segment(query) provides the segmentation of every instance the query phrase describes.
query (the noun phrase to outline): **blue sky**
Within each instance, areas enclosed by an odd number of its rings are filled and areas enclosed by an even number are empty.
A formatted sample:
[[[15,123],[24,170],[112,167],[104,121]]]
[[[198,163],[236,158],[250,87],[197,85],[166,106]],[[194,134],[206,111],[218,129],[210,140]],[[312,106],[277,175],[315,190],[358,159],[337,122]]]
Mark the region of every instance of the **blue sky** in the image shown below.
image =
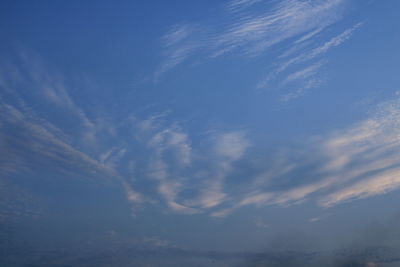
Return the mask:
[[[399,35],[398,1],[318,0],[312,1],[298,0],[155,1],[2,1],[0,10],[1,58],[0,75],[0,223],[15,230],[3,231],[10,239],[1,246],[25,248],[27,243],[41,251],[57,246],[61,249],[75,245],[115,242],[136,248],[232,251],[307,250],[343,248],[350,245],[399,247],[398,233],[392,225],[398,222],[400,178],[400,116]],[[374,232],[380,238],[371,238],[367,232]],[[93,250],[101,250],[100,245],[91,245]]]

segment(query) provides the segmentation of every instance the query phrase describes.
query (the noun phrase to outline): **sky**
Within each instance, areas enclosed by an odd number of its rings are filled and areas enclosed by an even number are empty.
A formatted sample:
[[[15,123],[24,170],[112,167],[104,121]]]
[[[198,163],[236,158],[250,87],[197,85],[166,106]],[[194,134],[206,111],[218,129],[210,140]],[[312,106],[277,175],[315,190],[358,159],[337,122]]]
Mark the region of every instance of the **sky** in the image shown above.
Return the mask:
[[[400,212],[398,205],[400,198],[400,35],[399,0],[220,0],[50,1],[3,0],[0,5],[0,264],[7,266],[396,266],[400,260]]]

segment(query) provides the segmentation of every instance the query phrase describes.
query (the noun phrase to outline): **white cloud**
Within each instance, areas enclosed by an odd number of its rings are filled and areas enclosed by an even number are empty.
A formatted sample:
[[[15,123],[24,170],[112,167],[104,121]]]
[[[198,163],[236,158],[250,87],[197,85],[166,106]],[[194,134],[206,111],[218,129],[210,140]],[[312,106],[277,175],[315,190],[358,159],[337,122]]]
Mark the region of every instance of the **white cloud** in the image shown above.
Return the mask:
[[[210,215],[212,217],[223,218],[230,214],[232,211],[233,213],[233,208],[230,208],[222,210],[212,212]]]
[[[190,24],[182,24],[178,25],[174,25],[162,38],[162,43],[164,51],[164,59],[162,63],[156,71],[155,76],[156,81],[160,75],[166,72],[180,64],[186,60],[190,56],[198,49],[202,46],[200,40],[196,39],[196,33],[201,29]]]
[[[239,11],[243,9],[251,6],[262,1],[263,0],[231,0],[227,5],[227,9],[230,11],[235,11],[235,12]]]
[[[146,201],[143,195],[138,192],[137,192],[127,183],[125,182],[123,183],[127,199],[131,202],[135,204],[140,204]]]
[[[49,127],[50,123],[41,118],[39,119],[31,116],[31,114],[27,114],[8,104],[0,104],[0,115],[3,123],[0,127],[6,124],[19,128],[22,133],[13,137],[7,136],[5,129],[0,136],[6,140],[14,139],[13,142],[4,143],[3,153],[9,153],[9,158],[4,158],[0,168],[3,169],[3,164],[9,164],[14,165],[14,171],[18,172],[18,168],[26,168],[30,170],[35,169],[29,162],[34,160],[43,161],[49,159],[60,164],[60,168],[65,172],[80,173],[95,172],[113,176],[115,172],[110,168],[100,163],[86,154],[80,151],[52,132],[52,128]],[[21,151],[10,145],[14,142],[22,144]],[[27,151],[31,151],[35,158],[27,158]]]
[[[289,66],[303,62],[316,58],[316,57],[325,53],[332,48],[340,45],[351,37],[354,31],[358,29],[358,28],[362,26],[362,23],[357,23],[357,24],[346,30],[340,34],[332,38],[328,41],[317,47],[308,52],[304,52],[299,55],[288,60],[282,63],[277,70],[277,74],[288,68]]]
[[[155,149],[158,154],[163,153],[167,150],[171,150],[175,152],[176,156],[176,160],[183,166],[188,166],[191,162],[191,147],[189,142],[188,135],[180,130],[178,126],[172,126],[156,133],[149,142],[149,146]]]
[[[94,116],[90,120],[85,111],[72,96],[71,81],[56,71],[46,67],[39,58],[32,57],[26,53],[22,53],[23,57],[18,68],[13,69],[16,75],[5,72],[1,74],[9,78],[0,87],[0,141],[2,159],[0,163],[0,177],[6,177],[12,173],[38,173],[51,171],[94,181],[121,183],[125,191],[127,200],[137,205],[145,201],[144,196],[135,190],[127,181],[129,177],[121,175],[119,165],[129,149],[124,142],[116,138],[116,127],[117,123],[103,116]],[[72,125],[61,120],[57,117],[60,113],[72,121]],[[83,87],[84,81],[76,81],[79,87]],[[112,146],[108,145],[112,139]]]
[[[319,62],[313,63],[306,67],[299,68],[298,65],[303,65],[310,61],[320,58],[332,48],[340,45],[350,38],[357,29],[362,26],[362,23],[358,23],[344,31],[338,35],[333,37],[329,40],[315,47],[315,41],[312,42],[307,40],[312,38],[324,29],[323,28],[319,28],[303,36],[298,40],[296,41],[279,56],[277,60],[276,67],[262,80],[256,86],[257,89],[267,88],[272,83],[281,78],[285,71],[290,67],[298,70],[296,70],[284,78],[282,82],[276,86],[280,87],[285,86],[290,82],[296,80],[309,78],[309,79],[304,86],[294,90],[280,97],[281,102],[286,102],[295,99],[305,94],[309,89],[318,87],[322,85],[323,80],[317,76],[318,69],[327,61],[324,59],[319,59]]]
[[[249,147],[250,143],[247,141],[243,132],[228,132],[230,133],[225,133],[218,136],[217,135],[215,149],[217,154],[229,160],[236,160],[242,157],[247,148]]]
[[[300,203],[309,200],[314,201],[323,207],[331,207],[341,203],[380,195],[400,189],[400,156],[398,152],[400,148],[400,100],[396,99],[381,104],[375,113],[364,120],[344,129],[338,130],[310,142],[303,149],[310,152],[302,154],[300,158],[283,157],[269,165],[268,170],[261,174],[249,179],[250,186],[245,190],[243,195],[232,197],[231,206],[214,212],[211,216],[225,217],[236,209],[250,205],[262,206],[267,205],[288,205]],[[277,189],[275,187],[282,179],[289,181],[296,178],[298,185],[289,187]],[[299,176],[299,171],[308,169],[307,174]],[[288,150],[288,155],[297,153],[296,151]],[[305,181],[300,181],[303,176]]]
[[[243,206],[253,204],[257,204],[257,205],[261,204],[266,203],[275,196],[274,195],[274,194],[270,192],[264,192],[260,193],[256,193],[246,197],[242,200],[240,201],[239,206]]]
[[[300,38],[294,42],[294,44],[298,44],[306,41],[313,37],[319,33],[325,28],[321,27],[319,28],[318,28],[309,32],[310,33],[307,33]],[[297,45],[296,48],[298,47]]]
[[[172,69],[193,56],[207,60],[229,54],[235,54],[253,58],[264,55],[266,51],[274,45],[281,44],[278,50],[283,52],[273,60],[274,69],[270,70],[266,78],[261,81],[256,85],[257,89],[267,88],[271,82],[276,80],[282,72],[290,66],[313,59],[324,54],[333,47],[338,46],[350,38],[354,31],[363,24],[359,23],[327,41],[321,42],[326,36],[324,31],[330,26],[340,20],[349,0],[333,0],[329,1],[321,0],[310,1],[300,0],[289,0],[275,1],[267,3],[260,0],[232,0],[225,5],[225,10],[221,10],[223,19],[215,20],[213,29],[207,29],[205,20],[203,26],[193,26],[196,24],[184,23],[173,26],[162,39],[165,58],[156,70],[156,79],[162,74]],[[318,63],[295,71],[284,79],[280,85],[273,85],[274,88],[280,87],[293,80],[310,77],[316,74],[319,67]],[[282,102],[287,102],[305,94],[311,86],[305,86],[287,94],[281,98]],[[258,9],[252,9],[257,4]],[[317,76],[314,80],[321,80]]]
[[[184,41],[186,39],[192,34],[194,30],[195,30],[193,26],[189,24],[181,24],[179,25],[175,25],[172,27],[170,29],[163,37],[162,39],[166,47],[170,47]]]
[[[210,178],[213,180],[207,182],[206,186],[201,190],[199,198],[196,200],[192,200],[192,204],[199,206],[202,208],[211,208],[215,207],[219,205],[226,199],[227,195],[223,191],[223,181],[224,177],[226,174],[225,173],[221,173],[219,177],[214,177]]]
[[[235,175],[236,162],[246,159],[246,153],[251,143],[244,131],[221,132],[213,135],[211,148],[206,151],[197,151],[200,155],[194,153],[189,133],[183,130],[178,123],[165,123],[165,112],[142,120],[134,119],[135,134],[141,135],[139,146],[143,151],[141,160],[131,170],[142,168],[143,172],[155,185],[152,193],[157,193],[168,208],[173,211],[190,214],[201,212],[210,212],[210,216],[223,217],[238,208],[250,205],[287,205],[313,199],[326,208],[344,202],[379,195],[400,188],[399,174],[400,156],[398,152],[400,147],[400,101],[396,99],[382,104],[375,114],[362,121],[344,129],[339,129],[312,142],[307,142],[303,147],[312,146],[311,153],[305,154],[301,160],[287,157],[272,163],[252,176],[246,177],[246,186],[237,192],[231,189],[230,175]],[[41,163],[52,162],[60,163],[60,169],[83,174],[90,173],[95,177],[108,176],[123,183],[127,200],[136,205],[148,201],[148,197],[141,193],[130,181],[130,173],[121,176],[120,165],[126,157],[129,167],[134,161],[128,143],[135,140],[118,140],[124,136],[119,134],[118,127],[113,127],[114,122],[101,117],[95,120],[103,121],[104,127],[111,129],[99,132],[100,128],[94,127],[95,135],[101,133],[111,145],[105,145],[86,150],[82,149],[82,135],[86,130],[85,126],[75,136],[65,131],[60,125],[51,123],[30,108],[29,102],[23,103],[23,96],[16,96],[16,105],[6,104],[3,97],[0,102],[0,128],[7,124],[18,129],[18,136],[6,135],[4,130],[0,135],[0,147],[5,156],[0,165],[1,174],[32,168],[33,164],[26,155],[28,151],[42,159]],[[358,25],[312,51],[318,51],[307,55],[317,55],[343,42]],[[305,77],[317,69],[317,65],[293,73],[288,80],[293,80]],[[183,32],[178,32],[168,40],[171,45],[185,37]],[[188,177],[195,172],[197,168],[207,169],[201,177]],[[62,91],[68,88],[64,85],[63,89],[50,97],[68,99]],[[9,139],[26,149],[19,151],[10,145]],[[306,172],[294,184],[289,182],[302,171]],[[297,152],[289,149],[288,154],[293,154]],[[77,115],[82,122],[86,120]],[[75,114],[71,107],[70,114]]]
[[[200,50],[212,56],[210,58],[221,56],[234,50],[240,54],[248,56],[260,55],[272,46],[292,38],[298,37],[297,43],[304,42],[340,19],[343,7],[347,0],[315,1],[291,0],[276,1],[270,5],[262,5],[261,12],[256,12],[251,16],[235,12],[263,1],[259,0],[233,0],[226,5],[228,12],[222,16],[227,20],[208,31],[192,24],[180,24],[172,27],[170,31],[162,38],[166,58],[156,72],[156,76],[175,67]],[[233,15],[230,11],[235,11]]]
[[[225,191],[225,184],[227,176],[234,170],[234,163],[243,157],[245,152],[250,145],[250,143],[243,132],[239,131],[235,131],[231,132],[226,132],[215,135],[213,139],[214,143],[213,147],[214,155],[210,155],[207,161],[209,171],[205,172],[200,175],[201,181],[198,187],[198,193],[196,197],[184,201],[189,205],[203,209],[209,209],[217,207],[228,200],[229,196]],[[220,216],[216,213],[212,212],[211,216]]]
[[[172,126],[157,130],[153,127],[144,127],[150,130],[149,134],[155,130],[156,130],[154,134],[152,134],[148,142],[148,147],[150,150],[150,157],[147,174],[149,178],[158,182],[157,191],[165,201],[165,203],[172,211],[182,213],[190,214],[197,213],[197,210],[186,206],[177,202],[177,198],[180,192],[184,191],[186,187],[180,173],[192,163],[192,149],[189,140],[189,136],[185,133],[175,124]],[[171,153],[176,156],[171,158]]]
[[[400,168],[396,168],[396,169],[385,171],[376,175],[374,175],[370,178],[364,179],[351,185],[346,187],[331,194],[321,200],[320,203],[323,207],[330,207],[346,201],[365,198],[383,194],[396,190],[400,189]]]
[[[321,218],[317,217],[313,217],[315,218],[310,218],[309,221],[311,223],[317,222],[321,220]]]
[[[319,79],[313,78],[309,79],[311,80],[306,81],[305,85],[297,89],[282,96],[281,95],[280,101],[284,102],[288,102],[294,99],[296,99],[304,95],[307,91],[311,89],[320,87],[323,83],[324,85],[324,81]]]
[[[227,196],[223,191],[225,177],[232,171],[232,164],[236,161],[243,157],[244,153],[250,145],[250,143],[243,132],[226,132],[216,136],[214,148],[216,155],[215,162],[216,160],[215,169],[213,175],[205,182],[205,186],[201,193],[197,204],[202,206],[204,208],[216,207],[226,200]]]
[[[287,0],[278,2],[275,7],[263,14],[253,17],[240,19],[239,22],[234,24],[217,38],[215,45],[218,48],[214,55],[221,55],[234,49],[240,48],[246,55],[258,55],[273,45],[295,36],[308,32],[309,30],[327,27],[338,19],[338,10],[345,1],[341,0],[308,2],[308,1]]]
[[[299,70],[287,76],[287,78],[282,82],[285,84],[296,80],[309,78],[311,76],[315,75],[319,68],[323,65],[322,62],[317,62],[301,70]]]

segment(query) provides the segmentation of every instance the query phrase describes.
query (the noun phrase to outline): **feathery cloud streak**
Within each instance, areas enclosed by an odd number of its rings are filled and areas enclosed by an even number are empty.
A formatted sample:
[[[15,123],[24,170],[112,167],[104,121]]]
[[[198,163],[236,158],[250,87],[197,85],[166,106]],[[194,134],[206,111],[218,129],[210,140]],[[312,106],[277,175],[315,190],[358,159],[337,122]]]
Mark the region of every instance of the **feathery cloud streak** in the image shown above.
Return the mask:
[[[208,135],[208,145],[200,149],[192,134],[177,121],[169,121],[167,113],[151,115],[144,119],[134,114],[128,114],[125,118],[116,120],[104,110],[98,113],[85,111],[71,95],[68,83],[43,67],[34,69],[29,65],[14,71],[15,75],[4,74],[0,101],[1,117],[1,157],[0,172],[3,177],[14,173],[39,171],[38,166],[65,173],[72,173],[87,177],[110,179],[122,185],[125,190],[127,200],[135,205],[161,203],[171,211],[185,214],[204,213],[221,218],[238,208],[250,205],[288,205],[310,200],[323,207],[329,207],[348,201],[380,195],[399,188],[400,148],[399,134],[400,124],[400,100],[396,99],[381,104],[373,115],[351,126],[320,137],[318,141],[305,142],[303,149],[306,153],[292,149],[276,157],[268,152],[276,161],[266,161],[263,168],[249,172],[244,186],[237,190],[236,174],[241,172],[242,164],[252,162],[252,140],[246,131],[214,131]],[[51,111],[64,112],[76,127],[71,130],[70,125],[54,119]],[[40,98],[41,106],[33,105],[31,101],[33,97]],[[24,92],[26,83],[31,86]],[[127,128],[131,135],[125,135]]]
[[[278,80],[287,81],[318,64],[315,60],[321,61],[320,57],[332,48],[340,45],[351,37],[352,33],[363,24],[359,23],[345,30],[337,36],[329,37],[325,30],[341,19],[349,2],[348,0],[318,1],[291,0],[277,1],[247,0],[232,0],[225,5],[226,9],[221,10],[223,19],[217,19],[217,23],[213,22],[213,29],[208,28],[207,21],[202,22],[178,24],[172,27],[162,39],[164,59],[155,72],[156,81],[164,73],[195,57],[205,60],[211,60],[216,57],[238,55],[255,60],[264,58],[266,56],[272,57],[272,68],[267,66],[268,72],[264,78],[256,84],[256,88],[278,88],[287,87],[286,83]],[[313,72],[309,71],[307,75],[300,75],[296,86],[300,88],[305,87],[313,80],[322,80],[315,76],[319,73],[316,67]],[[271,52],[267,53],[269,49],[279,43],[278,56]],[[286,97],[286,101],[299,97],[305,93],[300,94],[295,92],[301,89],[297,89],[288,94],[296,94],[297,97]]]

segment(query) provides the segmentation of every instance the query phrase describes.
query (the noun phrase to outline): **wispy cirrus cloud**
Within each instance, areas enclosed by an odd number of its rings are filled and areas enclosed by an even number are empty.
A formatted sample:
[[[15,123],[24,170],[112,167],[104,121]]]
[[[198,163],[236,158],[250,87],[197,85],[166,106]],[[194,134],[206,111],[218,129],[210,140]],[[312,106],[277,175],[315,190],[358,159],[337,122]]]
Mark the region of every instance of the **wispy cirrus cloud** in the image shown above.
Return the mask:
[[[386,171],[382,171],[377,174],[370,177],[354,183],[329,195],[321,200],[320,204],[325,207],[330,207],[338,204],[344,202],[358,199],[367,198],[378,195],[382,195],[400,188],[400,168],[395,168],[395,169]]]
[[[232,162],[241,158],[249,145],[242,132],[223,132],[215,137],[215,144],[211,145],[213,157],[205,159],[198,154],[194,154],[189,133],[183,129],[177,121],[170,122],[167,118],[168,112],[153,114],[143,118],[128,113],[125,118],[114,119],[105,109],[86,111],[73,96],[67,79],[53,70],[49,71],[43,63],[38,63],[31,57],[14,71],[15,76],[3,71],[4,76],[0,98],[1,136],[0,140],[1,154],[0,173],[2,177],[25,173],[38,174],[42,169],[46,172],[52,171],[75,177],[91,178],[95,181],[110,181],[121,185],[127,201],[131,202],[134,207],[147,203],[162,203],[161,207],[167,207],[169,211],[187,214],[202,212],[220,204],[224,199],[224,179],[232,168]],[[197,171],[195,164],[203,164],[211,169],[207,176],[200,176],[197,182],[191,180],[192,171]],[[197,187],[195,191],[199,197],[195,204],[192,197],[184,194]],[[58,116],[63,116],[67,121],[59,120]],[[52,117],[53,113],[57,113],[58,117]]]
[[[104,139],[115,138],[116,123],[109,123],[106,118],[95,115],[89,116],[86,107],[82,107],[73,97],[69,79],[54,70],[49,70],[40,58],[32,56],[26,53],[20,53],[20,65],[2,65],[0,99],[0,143],[1,151],[0,176],[2,180],[21,175],[47,175],[53,173],[61,177],[89,178],[92,182],[126,184],[126,178],[121,173],[118,165],[120,160],[124,157],[126,150],[120,141],[120,145],[111,144],[107,141],[103,143]],[[142,202],[144,198],[130,186],[125,186],[128,200],[135,202]],[[96,114],[95,110],[91,110],[91,114]]]
[[[204,61],[224,56],[240,56],[254,60],[264,58],[264,56],[272,57],[272,64],[265,67],[269,70],[266,76],[257,83],[256,88],[260,89],[273,87],[278,88],[285,87],[282,81],[293,79],[296,75],[300,75],[302,71],[315,67],[325,53],[332,48],[340,45],[351,37],[354,31],[363,24],[359,23],[336,36],[331,37],[327,30],[332,25],[339,21],[343,16],[350,0],[316,1],[293,0],[275,1],[250,0],[234,0],[228,2],[220,12],[223,19],[216,19],[211,30],[207,25],[207,21],[187,22],[173,26],[162,39],[164,59],[158,67],[155,75],[158,79],[162,74],[195,57]],[[312,80],[322,80],[317,76],[318,72],[315,68],[308,77],[303,73],[304,81],[298,87],[305,87]],[[269,52],[270,48],[279,44],[275,52]],[[298,98],[305,93],[304,89],[302,94],[296,93]],[[297,88],[292,91],[299,91]]]
[[[234,0],[232,1],[231,1],[226,4],[226,8],[230,11],[239,11],[245,8],[249,7],[254,4],[261,2],[263,0]]]
[[[157,192],[161,195],[170,209],[176,212],[187,213],[197,213],[195,209],[186,206],[177,202],[178,194],[185,189],[184,185],[185,181],[180,175],[180,172],[188,167],[191,163],[192,159],[192,155],[190,143],[187,134],[182,131],[178,126],[173,125],[155,132],[148,142],[148,146],[150,149],[150,157],[147,176],[156,181]],[[172,159],[167,156],[165,155],[170,155]]]
[[[278,74],[287,68],[292,65],[311,60],[325,53],[332,48],[340,45],[344,42],[349,39],[356,29],[357,30],[363,23],[358,23],[353,26],[347,29],[340,34],[334,37],[329,40],[305,53],[301,53],[301,54],[290,59],[289,59],[281,64],[277,70]]]
[[[251,56],[259,55],[267,49],[276,44],[293,37],[306,33],[308,34],[310,30],[314,31],[316,28],[320,29],[326,27],[339,19],[339,13],[345,1],[341,0],[327,1],[317,1],[313,2],[305,1],[289,0],[277,2],[273,7],[267,7],[262,14],[258,14],[250,17],[246,16],[240,19],[219,36],[216,39],[215,43],[216,51],[213,55],[221,55],[235,49],[239,49],[245,54]]]
[[[276,68],[271,71],[266,77],[259,82],[257,86],[257,89],[266,88],[280,79],[284,79],[278,87],[286,84],[290,81],[302,79],[304,82],[300,87],[281,97],[284,102],[300,97],[309,89],[319,87],[325,82],[323,79],[316,77],[320,68],[326,63],[325,59],[320,58],[331,49],[340,45],[350,38],[357,29],[362,26],[362,23],[357,23],[341,33],[322,43],[314,47],[310,44],[297,44],[296,40],[293,46],[279,56],[279,60]],[[295,71],[288,72],[291,67]],[[302,38],[298,40],[304,41],[304,39]]]
[[[244,206],[253,205],[261,206],[266,205],[290,205],[310,200],[314,201],[322,207],[332,207],[341,203],[385,194],[400,188],[399,174],[400,158],[399,154],[400,144],[399,133],[400,109],[399,98],[382,103],[370,117],[345,129],[335,131],[308,144],[310,147],[305,149],[308,153],[297,158],[286,157],[270,166],[269,170],[255,177],[252,184],[241,198],[236,198],[233,205],[215,212],[215,216],[224,217],[236,209]],[[299,179],[300,169],[307,170],[302,176],[312,177],[295,186],[289,186],[279,187],[280,181],[285,180]],[[296,150],[290,153],[296,154]]]
[[[198,147],[199,141],[179,121],[168,119],[168,112],[159,112],[142,116],[127,114],[125,118],[115,119],[104,110],[99,113],[89,112],[79,105],[65,82],[50,82],[58,76],[48,71],[47,75],[37,74],[33,80],[31,70],[27,65],[29,71],[19,70],[17,75],[6,75],[7,79],[3,78],[0,102],[1,133],[0,144],[1,152],[0,173],[3,177],[14,173],[29,172],[38,172],[42,169],[75,174],[85,177],[108,179],[119,183],[125,191],[126,200],[137,206],[146,203],[157,205],[170,211],[187,214],[203,213],[216,217],[224,217],[239,208],[254,205],[291,205],[309,200],[323,207],[330,207],[345,202],[384,194],[400,187],[398,177],[400,164],[399,141],[400,102],[398,98],[381,104],[374,113],[363,120],[343,129],[339,129],[315,139],[306,141],[301,149],[287,149],[285,153],[275,155],[270,152],[263,152],[275,160],[265,160],[260,168],[252,166],[252,141],[247,131],[235,130],[224,131],[216,129],[207,134],[208,144]],[[76,128],[70,130],[70,125],[50,117],[55,110],[72,121]],[[317,64],[311,70],[300,72],[292,77],[296,80],[318,68]],[[52,91],[53,96],[50,100],[46,92],[52,89],[51,84],[60,89]],[[236,175],[245,176],[245,185],[241,185]],[[70,104],[52,100],[59,97],[68,100]],[[94,141],[88,144],[86,136],[89,131]],[[32,91],[22,91],[28,83]],[[30,101],[35,96],[37,102]]]
[[[281,96],[280,101],[285,102],[287,102],[300,97],[304,95],[307,91],[311,89],[320,87],[321,85],[325,83],[325,81],[320,79],[314,78],[310,78],[312,79],[307,80],[302,87],[298,88],[295,90]]]
[[[318,70],[323,64],[322,62],[318,62],[316,63],[311,65],[301,70],[299,70],[287,76],[287,77],[283,82],[283,84],[285,84],[301,79],[306,79],[316,74]]]
[[[218,134],[215,138],[214,149],[215,155],[213,158],[214,163],[213,166],[213,172],[209,174],[210,177],[206,178],[199,193],[199,197],[191,201],[194,205],[198,205],[204,208],[212,208],[218,206],[228,198],[227,192],[224,192],[225,180],[230,173],[234,168],[233,164],[237,161],[242,158],[244,154],[249,147],[250,143],[244,132],[238,131],[228,132]]]
[[[249,142],[246,138],[244,132],[236,131],[219,133],[212,136],[213,142],[211,149],[210,154],[206,159],[199,150],[194,155],[190,143],[190,136],[176,126],[168,126],[155,131],[148,143],[150,151],[149,163],[147,173],[148,178],[156,182],[156,190],[165,202],[169,209],[175,212],[191,214],[195,213],[204,212],[218,206],[228,198],[225,192],[225,179],[233,169],[233,162],[240,160],[249,146]],[[207,171],[199,171],[199,165],[207,168]]]
[[[159,65],[153,77],[157,80],[159,76],[177,66],[183,62],[192,55],[196,51],[204,45],[197,35],[199,34],[200,28],[191,24],[185,23],[172,26],[168,31],[161,39],[162,44],[164,49],[164,56],[165,60]]]

